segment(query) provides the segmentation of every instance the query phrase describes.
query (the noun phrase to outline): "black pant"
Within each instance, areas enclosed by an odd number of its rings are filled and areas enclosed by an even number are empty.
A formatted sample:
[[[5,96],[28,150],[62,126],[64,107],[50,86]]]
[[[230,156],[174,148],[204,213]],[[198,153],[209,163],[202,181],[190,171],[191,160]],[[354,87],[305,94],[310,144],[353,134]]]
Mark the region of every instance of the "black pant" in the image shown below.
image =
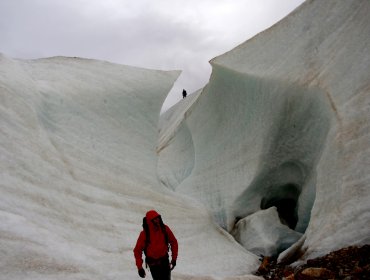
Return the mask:
[[[151,265],[149,263],[149,267],[152,275],[153,280],[170,280],[171,278],[171,273],[169,263],[169,259],[167,258],[162,258],[161,261],[155,264]]]

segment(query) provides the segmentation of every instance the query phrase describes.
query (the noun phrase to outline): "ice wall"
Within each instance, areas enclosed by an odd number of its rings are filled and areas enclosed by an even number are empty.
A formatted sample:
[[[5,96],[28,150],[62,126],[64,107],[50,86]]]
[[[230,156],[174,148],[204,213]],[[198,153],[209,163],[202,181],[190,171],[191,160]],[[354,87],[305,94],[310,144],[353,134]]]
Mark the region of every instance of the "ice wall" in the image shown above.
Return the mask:
[[[172,139],[168,147],[185,147],[183,142],[191,137],[193,145],[188,145],[189,153],[195,155],[191,173],[184,177],[183,181],[176,183],[176,192],[190,195],[200,201],[212,211],[215,221],[241,240],[258,239],[258,234],[250,235],[244,225],[262,210],[276,206],[280,223],[300,234],[305,233],[297,246],[283,255],[307,258],[350,245],[370,243],[370,197],[368,172],[370,153],[369,115],[370,105],[370,17],[370,1],[308,1],[279,23],[227,53],[211,60],[213,69],[210,81],[183,119],[179,131],[188,130],[186,138],[182,133]],[[272,237],[264,241],[266,253],[277,254],[291,245],[273,246]],[[264,223],[270,219],[260,219],[260,228],[274,232],[277,227],[270,227]],[[162,161],[171,162],[169,154],[163,151]],[[169,164],[164,168],[167,173],[177,168]],[[181,156],[185,153],[172,151],[172,157]]]
[[[157,161],[158,117],[163,102],[179,73],[175,71],[156,71],[84,59],[59,57],[35,60],[16,60],[0,55],[0,153],[1,157],[0,168],[0,279],[134,279],[138,278],[132,250],[141,229],[142,218],[149,209],[155,208],[176,234],[180,244],[178,264],[174,273],[174,279],[189,279],[198,275],[219,276],[242,275],[255,270],[259,266],[257,257],[247,252],[229,235],[220,230],[214,223],[202,205],[163,188],[157,178]],[[207,258],[212,254],[212,262]]]

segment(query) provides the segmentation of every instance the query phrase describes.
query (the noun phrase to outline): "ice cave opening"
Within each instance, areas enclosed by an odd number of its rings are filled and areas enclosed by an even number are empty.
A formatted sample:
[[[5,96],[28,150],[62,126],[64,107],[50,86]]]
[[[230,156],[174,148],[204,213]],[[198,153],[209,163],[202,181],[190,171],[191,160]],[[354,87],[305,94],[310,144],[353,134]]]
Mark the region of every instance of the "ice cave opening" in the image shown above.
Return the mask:
[[[316,196],[317,164],[320,158],[333,117],[328,100],[322,92],[313,88],[305,89],[299,87],[283,92],[279,92],[280,107],[276,109],[276,116],[270,112],[272,128],[264,139],[263,150],[259,156],[257,165],[253,162],[246,162],[246,165],[256,166],[256,172],[252,180],[245,180],[245,188],[232,203],[230,214],[227,219],[227,231],[246,249],[258,255],[277,255],[299,240],[305,232],[311,219],[311,212]],[[251,157],[250,153],[245,157]],[[274,95],[278,95],[277,90]]]
[[[300,187],[292,183],[289,183],[284,185],[277,188],[279,191],[276,193],[271,193],[267,196],[262,199],[260,207],[263,210],[275,206],[277,210],[279,218],[281,223],[288,226],[289,228],[294,230],[296,226],[298,221],[297,204],[300,193]]]

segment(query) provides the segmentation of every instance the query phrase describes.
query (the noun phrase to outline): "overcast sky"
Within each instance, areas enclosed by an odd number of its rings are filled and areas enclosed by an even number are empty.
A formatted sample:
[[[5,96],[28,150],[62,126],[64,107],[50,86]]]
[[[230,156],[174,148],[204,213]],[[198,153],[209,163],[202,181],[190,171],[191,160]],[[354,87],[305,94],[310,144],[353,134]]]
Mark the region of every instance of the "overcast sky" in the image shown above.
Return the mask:
[[[0,0],[0,52],[11,58],[37,58],[55,56],[74,56],[104,60],[116,63],[154,69],[183,71],[165,102],[164,109],[168,108],[182,98],[181,93],[183,88],[191,93],[205,85],[208,81],[211,71],[208,61],[214,57],[226,52],[277,22],[301,4],[305,0]]]

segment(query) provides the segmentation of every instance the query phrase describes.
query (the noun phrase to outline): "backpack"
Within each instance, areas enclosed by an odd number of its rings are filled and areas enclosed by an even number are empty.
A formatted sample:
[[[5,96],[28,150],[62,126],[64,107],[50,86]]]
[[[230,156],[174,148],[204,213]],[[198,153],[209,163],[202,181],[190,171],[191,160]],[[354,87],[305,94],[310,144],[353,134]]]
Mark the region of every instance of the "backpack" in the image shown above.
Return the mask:
[[[145,235],[146,236],[144,250],[144,255],[147,256],[146,253],[147,248],[150,242],[150,233],[149,228],[146,217],[143,217],[143,224],[142,224]],[[160,226],[165,238],[165,242],[167,246],[167,247],[169,251],[169,240],[167,232],[164,224],[163,223],[162,219],[160,217]]]

